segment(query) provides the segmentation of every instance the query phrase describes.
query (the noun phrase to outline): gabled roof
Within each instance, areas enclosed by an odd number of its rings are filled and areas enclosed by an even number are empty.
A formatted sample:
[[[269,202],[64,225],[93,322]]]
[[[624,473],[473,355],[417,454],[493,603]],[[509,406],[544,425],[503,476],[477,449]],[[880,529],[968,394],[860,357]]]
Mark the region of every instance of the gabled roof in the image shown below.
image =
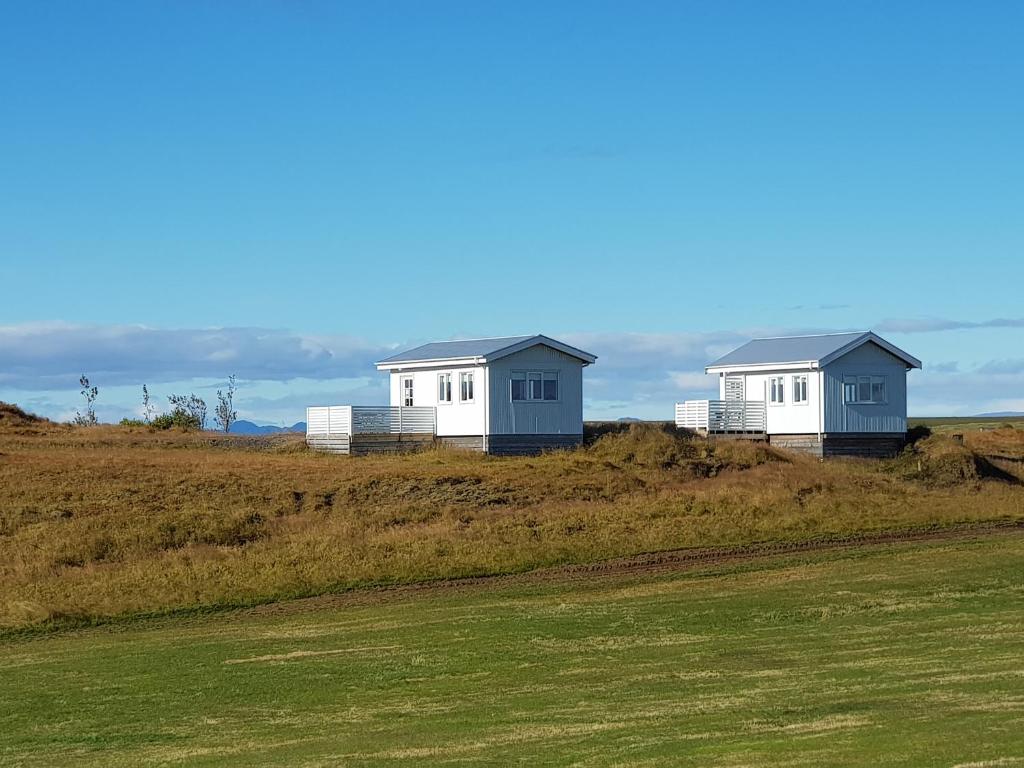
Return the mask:
[[[419,364],[439,362],[460,361],[479,364],[490,362],[539,344],[543,344],[580,360],[586,365],[596,361],[596,356],[543,335],[538,335],[432,342],[391,356],[376,363],[379,370],[402,367],[407,364]]]
[[[754,339],[708,365],[706,371],[710,372],[716,369],[749,366],[808,364],[823,366],[866,343],[874,343],[905,362],[908,368],[920,368],[922,362],[869,331],[859,332]]]

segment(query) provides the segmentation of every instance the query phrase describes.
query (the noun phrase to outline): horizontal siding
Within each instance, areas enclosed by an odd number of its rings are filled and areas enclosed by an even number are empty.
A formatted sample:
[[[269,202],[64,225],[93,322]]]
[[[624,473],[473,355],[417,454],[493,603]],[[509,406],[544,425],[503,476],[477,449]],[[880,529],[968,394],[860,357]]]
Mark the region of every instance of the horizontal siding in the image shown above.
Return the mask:
[[[311,435],[307,436],[306,441],[307,446],[313,450],[330,453],[349,454],[351,447],[351,436],[346,433],[335,434]]]
[[[490,435],[582,435],[583,427],[582,376],[583,366],[579,360],[546,346],[538,345],[490,363],[489,375],[490,421],[488,431]],[[555,402],[512,402],[510,395],[512,371],[559,371],[559,400]]]
[[[862,346],[824,367],[825,411],[825,433],[853,432],[858,433],[906,433],[907,396],[905,363],[871,342]],[[887,379],[887,391],[888,403],[881,405],[861,405],[845,403],[843,397],[843,378],[848,375],[885,375]]]

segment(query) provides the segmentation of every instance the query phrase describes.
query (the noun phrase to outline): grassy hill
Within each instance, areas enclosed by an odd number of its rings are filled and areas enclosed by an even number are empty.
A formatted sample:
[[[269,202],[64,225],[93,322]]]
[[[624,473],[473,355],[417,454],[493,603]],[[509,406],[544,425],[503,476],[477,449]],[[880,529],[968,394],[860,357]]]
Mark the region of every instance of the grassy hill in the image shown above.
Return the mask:
[[[0,431],[0,630],[66,625],[155,612],[208,610],[374,586],[507,573],[679,548],[743,547],[755,542],[826,540],[875,532],[1024,519],[1024,493],[1021,489],[1024,430],[1005,429],[967,434],[966,446],[936,435],[894,462],[819,461],[755,445],[687,439],[655,425],[634,425],[604,435],[588,448],[531,458],[494,458],[445,449],[409,456],[352,458],[308,453],[300,436],[249,437],[161,432],[115,427],[77,428],[22,419]]]

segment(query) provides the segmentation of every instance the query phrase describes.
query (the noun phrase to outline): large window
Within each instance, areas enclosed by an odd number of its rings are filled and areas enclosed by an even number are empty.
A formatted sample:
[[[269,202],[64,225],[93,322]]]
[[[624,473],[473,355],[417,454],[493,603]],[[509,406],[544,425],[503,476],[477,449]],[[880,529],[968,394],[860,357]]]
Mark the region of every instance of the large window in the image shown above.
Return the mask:
[[[474,402],[474,372],[462,372],[460,375],[460,402]]]
[[[844,401],[849,404],[883,404],[887,402],[886,376],[844,376],[843,383]]]
[[[792,400],[794,404],[806,404],[808,399],[807,387],[808,387],[808,375],[795,375],[793,378],[793,389]]]
[[[784,404],[784,377],[769,377],[769,403],[775,405],[780,405]]]
[[[440,373],[438,376],[438,404],[447,404],[452,402],[451,373]]]
[[[512,372],[511,377],[511,388],[510,393],[512,401],[558,401],[558,372]]]

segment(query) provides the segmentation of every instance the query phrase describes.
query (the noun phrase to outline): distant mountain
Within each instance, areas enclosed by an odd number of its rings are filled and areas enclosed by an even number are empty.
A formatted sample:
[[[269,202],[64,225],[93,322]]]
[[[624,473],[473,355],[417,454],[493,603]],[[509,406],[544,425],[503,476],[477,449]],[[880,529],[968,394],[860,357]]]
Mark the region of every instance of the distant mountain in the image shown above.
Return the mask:
[[[635,417],[621,417],[616,420],[619,422],[630,422],[628,423],[637,422],[641,422],[643,420]]]
[[[267,435],[285,432],[306,432],[306,422],[298,422],[289,427],[281,427],[270,425],[259,425],[247,420],[240,420],[233,423],[230,430],[231,434],[252,435]]]
[[[998,412],[990,412],[978,414],[977,417],[991,418],[1024,417],[1024,412],[1020,411],[1002,411]]]

